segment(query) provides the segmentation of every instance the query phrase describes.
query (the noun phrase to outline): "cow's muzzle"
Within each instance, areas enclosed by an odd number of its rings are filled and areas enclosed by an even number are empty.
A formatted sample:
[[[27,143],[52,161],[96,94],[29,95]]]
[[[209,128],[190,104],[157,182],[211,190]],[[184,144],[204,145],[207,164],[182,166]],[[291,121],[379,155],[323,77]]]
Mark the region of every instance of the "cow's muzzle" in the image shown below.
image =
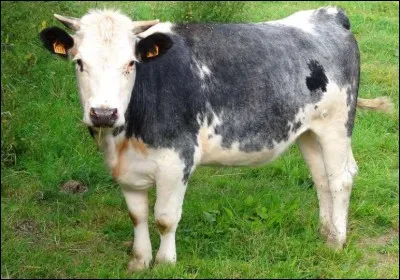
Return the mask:
[[[94,127],[112,127],[118,118],[118,110],[115,108],[111,109],[107,108],[106,109],[102,108],[93,108],[93,106],[90,110],[89,115]]]

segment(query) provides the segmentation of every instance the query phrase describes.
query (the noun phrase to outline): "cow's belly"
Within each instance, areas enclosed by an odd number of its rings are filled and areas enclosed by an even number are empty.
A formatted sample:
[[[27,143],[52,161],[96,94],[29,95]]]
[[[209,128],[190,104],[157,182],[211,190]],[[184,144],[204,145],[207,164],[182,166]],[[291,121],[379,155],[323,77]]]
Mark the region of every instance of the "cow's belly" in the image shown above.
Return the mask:
[[[273,160],[281,154],[293,143],[292,139],[275,144],[273,148],[268,148],[266,147],[258,151],[244,151],[239,148],[239,143],[237,142],[233,144],[228,148],[220,146],[220,141],[217,139],[208,139],[207,142],[202,144],[202,154],[200,162],[201,165],[218,165],[235,166],[258,165],[267,163]]]
[[[268,145],[268,140],[257,137],[252,137],[251,133],[246,137],[232,141],[225,141],[228,139],[222,139],[222,135],[215,133],[215,126],[218,121],[210,125],[204,125],[200,128],[197,139],[201,157],[200,155],[199,165],[219,165],[234,166],[257,165],[268,163],[275,159],[291,146],[301,134],[309,128],[308,123],[304,122],[305,117],[301,116],[296,116],[296,120],[301,118],[303,122],[296,130],[292,130],[292,126],[289,125],[287,137],[283,140],[279,142],[273,141],[273,145]],[[226,142],[233,143],[227,147]],[[242,143],[238,141],[246,141]]]

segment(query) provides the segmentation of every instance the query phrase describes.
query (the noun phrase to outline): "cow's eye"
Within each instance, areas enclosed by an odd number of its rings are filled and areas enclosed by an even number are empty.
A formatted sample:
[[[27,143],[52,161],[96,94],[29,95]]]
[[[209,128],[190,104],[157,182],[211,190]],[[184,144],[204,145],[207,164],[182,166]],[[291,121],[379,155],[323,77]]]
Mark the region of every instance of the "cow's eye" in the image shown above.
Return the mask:
[[[133,60],[129,62],[128,66],[131,67],[133,66],[135,62]]]
[[[76,63],[78,66],[81,72],[83,71],[83,63],[81,59],[77,59],[76,62]]]

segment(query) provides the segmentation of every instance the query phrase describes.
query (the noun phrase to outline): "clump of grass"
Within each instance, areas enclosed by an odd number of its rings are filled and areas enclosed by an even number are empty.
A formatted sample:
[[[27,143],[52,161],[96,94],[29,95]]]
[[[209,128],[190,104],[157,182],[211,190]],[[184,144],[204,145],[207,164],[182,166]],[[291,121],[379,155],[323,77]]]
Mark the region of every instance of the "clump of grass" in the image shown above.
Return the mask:
[[[191,22],[191,23],[202,22],[231,22],[240,21],[243,14],[243,9],[245,5],[245,2],[239,1],[210,1],[204,2],[192,1],[188,2],[184,1],[184,2],[177,3],[173,13],[172,14],[172,19],[178,22],[186,23]]]

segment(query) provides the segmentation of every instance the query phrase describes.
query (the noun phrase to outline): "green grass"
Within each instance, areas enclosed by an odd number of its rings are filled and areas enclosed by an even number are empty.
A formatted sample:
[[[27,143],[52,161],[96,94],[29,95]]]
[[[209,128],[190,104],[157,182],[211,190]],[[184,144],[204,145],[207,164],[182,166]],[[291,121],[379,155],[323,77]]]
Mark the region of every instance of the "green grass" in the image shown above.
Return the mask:
[[[1,217],[1,276],[13,278],[127,278],[242,278],[398,278],[399,244],[398,124],[399,52],[399,7],[397,2],[280,2],[212,3],[141,2],[1,2],[1,9]],[[50,55],[41,45],[37,35],[43,26],[60,25],[53,17],[53,13],[81,17],[90,7],[116,7],[135,19],[154,19],[177,21],[209,21],[254,22],[278,19],[299,10],[337,4],[344,8],[349,16],[361,50],[361,75],[360,96],[366,98],[387,95],[395,102],[396,114],[390,115],[364,111],[357,112],[353,141],[354,154],[360,168],[353,191],[350,210],[348,244],[341,253],[328,249],[318,234],[318,213],[316,192],[307,169],[297,147],[292,147],[284,156],[267,166],[255,168],[199,168],[189,182],[182,218],[177,234],[178,263],[175,267],[161,266],[140,273],[130,274],[126,270],[130,252],[124,242],[132,239],[133,230],[120,189],[107,173],[102,156],[81,121],[81,111],[72,64]],[[60,192],[60,184],[72,179],[82,181],[90,189],[86,193],[75,195]],[[157,251],[159,240],[152,215],[150,221],[153,252]],[[151,190],[151,202],[153,206],[155,191]]]

